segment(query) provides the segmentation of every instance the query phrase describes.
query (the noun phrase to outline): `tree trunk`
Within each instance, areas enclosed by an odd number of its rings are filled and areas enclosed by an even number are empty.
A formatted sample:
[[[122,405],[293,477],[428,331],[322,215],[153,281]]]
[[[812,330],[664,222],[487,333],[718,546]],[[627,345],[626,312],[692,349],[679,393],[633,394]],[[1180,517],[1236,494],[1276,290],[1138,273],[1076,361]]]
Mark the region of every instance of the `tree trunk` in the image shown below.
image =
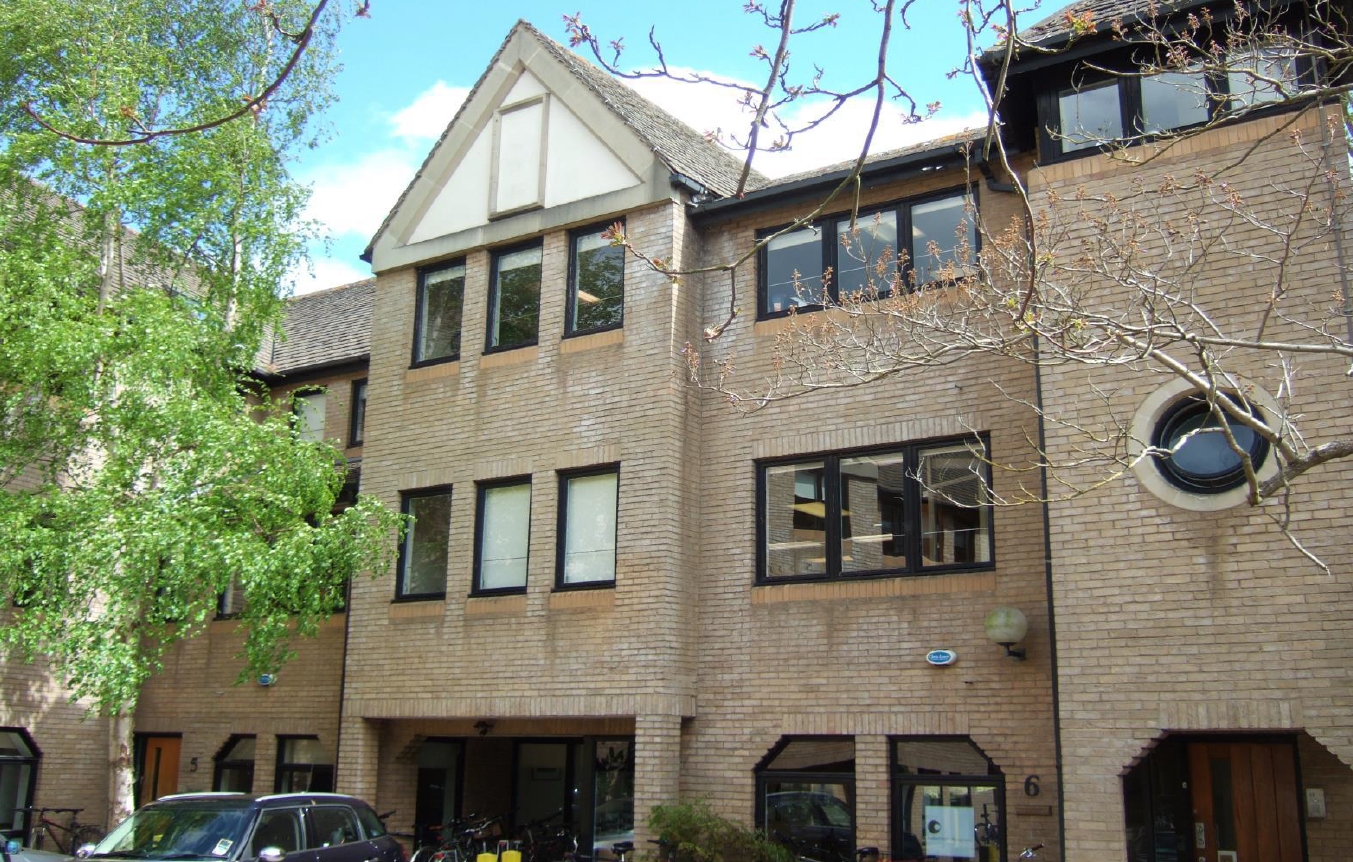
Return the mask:
[[[134,788],[134,720],[130,710],[123,710],[111,717],[109,725],[109,763],[108,826],[110,830],[132,813],[135,807]]]

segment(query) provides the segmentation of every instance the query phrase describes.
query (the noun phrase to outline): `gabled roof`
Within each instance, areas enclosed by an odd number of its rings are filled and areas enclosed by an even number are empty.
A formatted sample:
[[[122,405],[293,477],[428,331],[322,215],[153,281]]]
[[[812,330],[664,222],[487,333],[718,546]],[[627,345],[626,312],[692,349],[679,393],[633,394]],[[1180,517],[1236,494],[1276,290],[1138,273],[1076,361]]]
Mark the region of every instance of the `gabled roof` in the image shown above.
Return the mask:
[[[719,145],[642,96],[631,88],[542,33],[523,19],[517,24],[533,34],[568,69],[611,108],[631,129],[648,143],[672,171],[695,180],[716,194],[727,196],[736,193],[744,162]],[[748,178],[747,191],[759,188],[769,181],[753,169]]]
[[[282,328],[283,336],[270,337],[261,352],[260,372],[270,375],[282,375],[365,360],[369,358],[371,321],[375,295],[375,278],[361,281],[295,297],[289,300]]]
[[[980,160],[975,149],[986,136],[986,127],[964,130],[907,146],[869,155],[860,171],[863,179],[893,180],[899,175],[924,170],[935,170],[951,166],[968,158],[963,151],[967,147],[975,147],[971,157],[974,164]],[[729,198],[702,203],[693,210],[696,215],[731,214],[764,206],[787,202],[803,194],[820,194],[839,183],[854,169],[856,159],[812,169],[776,179],[738,199]]]
[[[528,34],[592,93],[654,153],[670,171],[695,182],[719,196],[735,194],[743,165],[742,160],[636,92],[628,86],[544,34],[525,20],[519,20],[498,48],[457,112],[386,217],[362,255],[369,261],[378,240],[424,176],[435,155],[464,116],[511,42],[519,33]],[[767,183],[767,179],[753,169],[748,177],[747,189],[756,189]]]

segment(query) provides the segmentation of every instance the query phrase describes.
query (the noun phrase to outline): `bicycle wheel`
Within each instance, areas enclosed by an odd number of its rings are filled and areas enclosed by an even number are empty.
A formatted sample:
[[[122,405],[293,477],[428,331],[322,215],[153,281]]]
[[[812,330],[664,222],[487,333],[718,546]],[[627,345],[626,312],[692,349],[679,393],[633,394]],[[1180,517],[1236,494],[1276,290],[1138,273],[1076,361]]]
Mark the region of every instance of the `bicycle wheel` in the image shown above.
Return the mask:
[[[97,826],[92,824],[83,825],[76,829],[72,836],[72,845],[70,849],[73,854],[79,848],[89,844],[96,844],[105,836],[105,832]]]

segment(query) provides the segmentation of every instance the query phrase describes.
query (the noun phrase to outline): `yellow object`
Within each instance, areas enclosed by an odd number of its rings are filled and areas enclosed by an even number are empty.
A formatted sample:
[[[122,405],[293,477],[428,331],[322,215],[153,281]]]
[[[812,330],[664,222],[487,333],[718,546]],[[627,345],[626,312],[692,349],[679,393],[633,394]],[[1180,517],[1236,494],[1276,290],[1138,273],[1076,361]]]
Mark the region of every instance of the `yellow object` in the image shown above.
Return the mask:
[[[522,862],[522,854],[520,850],[513,850],[509,849],[502,852],[500,858],[500,862]]]
[[[498,862],[498,854],[493,852],[483,852],[476,855],[476,862]]]

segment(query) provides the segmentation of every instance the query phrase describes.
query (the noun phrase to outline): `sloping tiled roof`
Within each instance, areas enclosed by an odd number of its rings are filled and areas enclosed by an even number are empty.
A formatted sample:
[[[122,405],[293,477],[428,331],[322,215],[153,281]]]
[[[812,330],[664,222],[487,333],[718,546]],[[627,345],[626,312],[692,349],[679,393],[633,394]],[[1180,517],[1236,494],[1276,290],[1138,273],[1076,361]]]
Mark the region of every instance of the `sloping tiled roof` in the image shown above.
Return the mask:
[[[1154,4],[1148,0],[1079,0],[1063,7],[1021,31],[1018,36],[1022,42],[1043,46],[1050,46],[1069,41],[1072,35],[1072,20],[1083,20],[1087,14],[1096,27],[1096,33],[1109,34],[1111,24],[1118,19],[1127,22],[1148,19],[1153,7],[1157,16],[1164,16],[1176,11],[1206,4],[1210,0],[1158,0]],[[999,47],[987,52],[988,56],[1001,52]],[[1227,5],[1224,0],[1216,5]]]
[[[366,359],[369,355],[371,321],[376,282],[373,278],[313,293],[297,296],[290,300],[282,327],[284,336],[271,338],[263,351],[266,355],[260,369],[266,373],[282,375],[307,369]]]
[[[864,162],[864,173],[878,163],[920,154],[950,152],[958,145],[980,141],[986,133],[986,126],[979,128],[965,129],[958,132],[899,148],[869,155]],[[778,187],[849,171],[855,164],[855,158],[834,164],[811,169],[769,181],[762,191],[772,192]]]
[[[625,84],[542,33],[527,21],[518,23],[527,29],[577,78],[604,102],[638,135],[649,144],[670,169],[695,180],[719,195],[727,196],[735,193],[743,168],[743,161],[642,96]],[[748,191],[766,185],[767,179],[753,169],[748,178]]]
[[[720,195],[728,196],[735,192],[742,168],[742,161],[605,72],[542,33],[523,18],[514,27],[498,48],[453,118],[439,138],[368,244],[362,258],[369,259],[377,241],[423,176],[431,160],[473,101],[514,35],[520,30],[528,32],[606,105],[653,150],[672,171],[682,174]],[[748,178],[747,189],[757,188],[768,182],[765,177],[753,169]]]

